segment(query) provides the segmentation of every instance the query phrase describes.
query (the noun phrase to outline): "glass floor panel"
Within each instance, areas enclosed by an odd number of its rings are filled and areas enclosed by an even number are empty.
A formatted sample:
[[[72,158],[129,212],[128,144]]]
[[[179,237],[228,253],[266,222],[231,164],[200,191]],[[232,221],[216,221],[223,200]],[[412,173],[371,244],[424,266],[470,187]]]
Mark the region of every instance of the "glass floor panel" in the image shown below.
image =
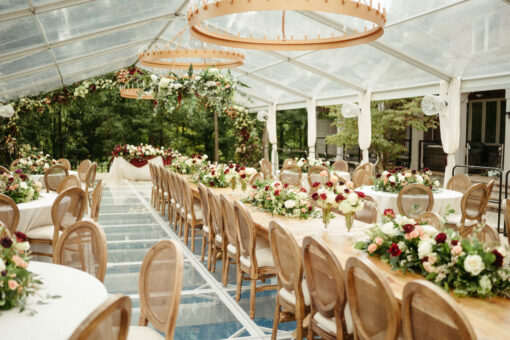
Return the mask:
[[[256,300],[256,317],[253,321],[249,317],[249,281],[244,281],[240,304],[235,301],[235,265],[230,266],[228,284],[226,288],[221,284],[222,260],[217,260],[215,273],[207,272],[207,253],[204,262],[200,262],[202,234],[198,232],[195,239],[195,250],[191,253],[191,241],[187,248],[167,220],[167,216],[163,216],[153,209],[150,203],[151,187],[150,182],[136,182],[120,181],[106,184],[102,199],[98,223],[104,228],[107,240],[108,252],[108,266],[104,284],[110,294],[120,293],[128,295],[132,298],[133,308],[131,319],[131,324],[137,324],[140,312],[138,293],[139,272],[144,256],[153,244],[162,239],[176,239],[183,246],[184,264],[183,286],[174,339],[270,339],[273,317],[276,291],[258,292]],[[295,322],[280,323],[278,339],[291,339],[291,333],[295,327]],[[256,284],[260,285],[277,282],[272,280]]]

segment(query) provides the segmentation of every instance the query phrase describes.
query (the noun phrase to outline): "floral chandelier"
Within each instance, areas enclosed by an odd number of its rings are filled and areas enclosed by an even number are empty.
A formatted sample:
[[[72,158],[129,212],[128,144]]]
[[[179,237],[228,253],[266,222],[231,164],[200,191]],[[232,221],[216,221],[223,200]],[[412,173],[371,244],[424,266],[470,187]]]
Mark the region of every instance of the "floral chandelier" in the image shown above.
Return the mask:
[[[124,98],[135,99],[153,100],[155,99],[153,95],[147,92],[143,92],[143,90],[139,88],[133,87],[134,88],[126,87],[121,87],[120,90],[120,96]]]
[[[373,41],[383,35],[386,21],[386,9],[382,9],[379,2],[377,8],[372,6],[373,1],[333,0],[209,0],[197,1],[189,5],[187,19],[190,26],[192,36],[206,42],[229,47],[264,50],[312,50],[329,49],[359,45]],[[364,26],[364,31],[353,30],[337,36],[332,33],[330,37],[304,34],[304,39],[294,39],[293,35],[287,34],[285,24],[286,10],[309,12],[313,11],[330,13],[347,16],[365,21],[370,27]],[[252,32],[247,36],[243,36],[238,32],[222,32],[209,28],[205,21],[223,16],[239,14],[250,12],[262,12],[282,10],[282,30],[276,34],[276,38],[272,38],[265,34],[261,37],[253,37]]]

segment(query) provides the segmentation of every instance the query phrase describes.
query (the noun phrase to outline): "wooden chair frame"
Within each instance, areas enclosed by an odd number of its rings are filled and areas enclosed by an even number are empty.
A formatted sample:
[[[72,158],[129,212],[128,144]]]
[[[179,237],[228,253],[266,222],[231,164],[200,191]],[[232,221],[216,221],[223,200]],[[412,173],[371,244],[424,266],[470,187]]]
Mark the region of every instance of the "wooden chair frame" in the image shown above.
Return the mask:
[[[420,216],[417,220],[417,222],[425,222],[430,225],[434,226],[437,230],[442,230],[444,227],[443,219],[440,215],[435,212],[431,211],[427,211],[420,215]]]
[[[203,219],[203,225],[202,229],[203,233],[202,237],[201,258],[201,262],[204,262],[205,256],[206,248],[208,248],[208,270],[210,270],[212,250],[211,243],[210,235],[212,227],[211,218],[211,206],[209,202],[208,192],[206,187],[201,183],[197,183],[198,190],[200,197],[202,209]]]
[[[333,163],[332,168],[335,171],[340,171],[347,172],[349,171],[349,167],[347,162],[343,160],[338,160]]]
[[[127,296],[119,294],[108,296],[106,301],[95,310],[83,321],[81,323],[68,340],[87,340],[93,333],[95,329],[99,326],[109,317],[119,309],[121,314],[120,323],[120,329],[118,335],[117,340],[126,340],[128,333],[131,315],[131,299]]]
[[[140,272],[139,280],[140,312],[139,326],[147,326],[149,321],[158,331],[166,333],[166,339],[173,339],[176,323],[181,294],[183,277],[183,254],[179,244],[174,240],[161,240],[152,246],[144,258]],[[158,251],[165,248],[169,248],[173,253],[175,264],[175,280],[169,283],[173,294],[170,303],[170,311],[168,320],[160,320],[152,310],[150,305],[149,278],[148,272],[150,269],[153,260]]]
[[[224,223],[224,234],[225,236],[223,241],[224,245],[224,255],[222,282],[224,286],[228,286],[228,276],[230,268],[230,264],[235,264],[237,268],[240,264],[240,255],[237,228],[238,221],[233,202],[228,199],[224,194],[220,194],[219,198],[220,198],[222,214]],[[234,254],[228,247],[231,243],[236,248],[236,252]]]
[[[288,158],[284,160],[282,167],[285,167],[289,165],[297,165],[297,161],[295,159],[291,158]]]
[[[221,256],[222,264],[226,263],[225,262],[226,250],[226,246],[227,246],[225,242],[226,238],[224,230],[224,223],[222,211],[221,202],[219,196],[212,190],[208,188],[208,198],[210,206],[211,216],[211,225],[209,237],[209,249],[212,249],[211,262],[211,266],[207,266],[209,270],[214,273],[215,272],[217,259]],[[221,241],[217,239],[217,235],[221,235]]]
[[[319,173],[323,171],[326,171],[327,173],[327,178],[326,182],[331,178],[329,169],[325,166],[320,165],[316,165],[311,167],[310,168],[307,174],[307,180],[310,188],[311,188],[313,183],[312,178],[312,176]]]
[[[414,340],[411,319],[412,312],[411,311],[413,298],[417,295],[422,295],[428,303],[446,312],[458,328],[456,339],[463,340],[475,340],[477,337],[469,321],[453,298],[441,288],[431,282],[424,280],[416,280],[407,283],[404,287],[402,302],[402,328],[404,339]]]
[[[69,171],[71,171],[71,164],[69,160],[65,158],[61,158],[57,160],[57,164],[60,164],[65,166],[68,170]]]
[[[10,170],[2,166],[0,166],[0,175],[4,173],[6,173],[10,174]]]
[[[366,195],[363,199],[363,204],[366,205],[373,205],[371,206],[375,209],[372,209],[370,219],[365,219],[361,217],[356,213],[354,215],[354,219],[357,220],[367,223],[371,224],[377,222],[378,214],[378,209],[377,204],[374,199],[370,196]],[[365,206],[364,209],[362,210],[365,210]]]
[[[90,218],[92,218],[96,223],[98,220],[102,196],[104,188],[104,184],[102,180],[99,180],[96,186],[93,191],[92,196],[92,206],[90,212]]]
[[[163,167],[162,169],[165,173],[165,179],[163,183],[165,190],[167,194],[167,211],[168,221],[172,221],[173,216],[174,212],[174,205],[172,204],[172,200],[176,201],[175,200],[173,191],[172,193],[171,178],[171,173],[167,168]]]
[[[97,169],[97,163],[93,162],[88,169],[86,177],[85,185],[85,189],[84,190],[87,197],[88,204],[87,208],[92,206],[92,193],[95,186],[95,181]]]
[[[410,184],[406,186],[398,193],[397,202],[397,206],[400,214],[403,215],[407,216],[403,208],[402,201],[404,194],[409,191],[415,189],[419,189],[423,191],[428,197],[429,201],[428,200],[428,205],[425,210],[425,212],[431,212],[434,204],[434,199],[432,191],[426,186],[422,184],[413,183],[415,184]]]
[[[264,174],[261,172],[257,172],[250,177],[249,182],[250,186],[254,185],[257,179],[258,180],[263,181],[264,179]]]
[[[263,159],[259,161],[260,169],[264,176],[264,178],[265,180],[274,179],[274,177],[272,171],[272,165],[270,161],[266,158]]]
[[[71,187],[80,187],[80,181],[78,177],[74,175],[69,175],[65,177],[59,185],[57,190],[57,194],[59,194],[68,188]],[[70,187],[68,181],[69,182],[73,182],[73,180],[75,185],[72,185]]]
[[[283,166],[279,174],[278,179],[281,182],[285,184],[286,183],[293,186],[300,187],[302,186],[302,172],[300,167],[296,164],[288,164]],[[285,171],[289,171],[294,172],[298,174],[298,178],[297,183],[291,183],[284,181],[282,181],[282,173]]]
[[[8,221],[11,223],[7,223],[7,221],[1,221],[7,228],[10,234],[12,235],[16,232],[19,222],[20,218],[20,214],[19,209],[16,203],[9,196],[2,194],[0,194],[0,202],[2,202],[4,206],[5,205],[9,205],[11,208],[13,213],[13,217],[12,221]]]
[[[371,177],[370,171],[367,170],[363,168],[359,168],[354,171],[352,178],[353,183],[355,188],[358,188],[362,186],[369,185],[373,185],[373,181]]]
[[[69,176],[69,174],[67,168],[63,165],[59,164],[55,164],[57,165],[54,165],[47,170],[46,171],[44,175],[44,182],[46,187],[46,191],[48,192],[53,191],[57,191],[58,189],[58,187],[54,188],[49,185],[48,176],[50,176],[53,170],[58,169],[60,169],[64,171],[65,173],[65,177]]]
[[[186,180],[182,180],[183,195],[183,199],[185,207],[185,213],[184,238],[184,244],[188,245],[189,232],[191,228],[191,251],[194,252],[195,242],[195,235],[197,230],[201,231],[203,224],[203,219],[197,219],[195,212],[195,205],[193,193],[189,184]]]
[[[345,271],[346,283],[346,292],[353,321],[354,339],[370,339],[369,335],[365,329],[362,320],[360,316],[359,305],[354,283],[354,271],[356,268],[363,271],[378,287],[380,292],[380,298],[385,300],[385,305],[387,313],[386,321],[387,325],[385,340],[398,340],[400,331],[400,310],[399,305],[394,295],[385,278],[380,275],[374,264],[367,259],[359,257],[351,257],[347,259]]]
[[[452,190],[464,193],[470,186],[471,188],[472,183],[468,176],[464,174],[457,174],[453,176],[452,176],[448,182],[445,189]],[[461,184],[465,184],[462,186],[465,186],[466,190],[459,191],[459,190],[455,188],[459,184],[456,182],[461,182]]]
[[[81,162],[80,163],[77,170],[78,172],[78,176],[81,182],[84,183],[85,183],[88,170],[91,164],[91,161],[88,159],[86,159]]]
[[[69,238],[78,229],[87,228],[95,235],[100,242],[95,245],[96,250],[98,253],[99,270],[95,277],[103,283],[106,274],[107,260],[108,255],[106,235],[101,227],[97,223],[90,221],[79,221],[65,228],[62,234],[57,241],[53,251],[53,263],[58,264],[63,264],[62,251],[70,245],[68,241],[75,241]],[[80,270],[87,272],[84,260],[81,251],[80,256],[82,263],[82,269]],[[81,239],[77,239],[78,243],[70,243],[78,249],[81,249]]]

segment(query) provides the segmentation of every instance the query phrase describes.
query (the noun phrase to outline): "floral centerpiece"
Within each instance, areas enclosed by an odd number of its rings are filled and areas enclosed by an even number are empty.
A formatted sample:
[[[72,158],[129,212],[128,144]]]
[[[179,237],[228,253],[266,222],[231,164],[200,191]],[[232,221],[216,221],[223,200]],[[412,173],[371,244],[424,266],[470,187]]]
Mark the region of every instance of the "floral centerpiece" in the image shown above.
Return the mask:
[[[175,153],[167,167],[170,169],[170,170],[181,174],[192,175],[205,170],[209,165],[208,156],[204,154],[204,155],[195,154],[190,157]]]
[[[336,176],[331,176],[330,180],[324,184],[320,184],[319,182],[314,182],[312,185],[313,191],[312,198],[317,206],[322,209],[322,217],[325,228],[327,228],[331,218],[331,210],[334,209],[341,211],[345,218],[348,231],[352,228],[354,214],[363,209],[363,199],[365,196],[362,192],[354,191],[352,182],[348,182],[344,185],[339,184],[339,178]],[[320,174],[322,176],[327,176],[327,172],[325,171]]]
[[[44,174],[46,170],[52,166],[57,164],[56,160],[51,158],[50,154],[45,154],[41,151],[36,152],[29,152],[25,153],[24,157],[18,159],[18,163],[9,170],[13,171],[19,168],[23,173],[33,175],[40,175]]]
[[[374,184],[374,190],[392,193],[398,193],[406,186],[410,184],[422,184],[428,187],[433,191],[439,190],[440,185],[439,181],[434,179],[432,176],[432,172],[427,168],[425,168],[421,171],[414,170],[402,172],[403,167],[397,167],[395,169],[376,174]]]
[[[201,183],[207,186],[212,187],[217,187],[222,188],[231,186],[232,179],[235,175],[233,174],[234,170],[230,169],[228,165],[222,164],[209,164],[209,165],[198,169],[193,175],[192,180],[196,183]]]
[[[470,240],[461,238],[456,231],[448,229],[441,231],[431,226],[418,224],[415,220],[395,214],[390,208],[384,211],[382,223],[373,225],[368,233],[368,240],[356,243],[355,248],[365,251],[371,256],[378,256],[385,262],[391,265],[393,270],[399,270],[405,273],[410,272],[421,274],[427,279],[460,296],[468,296],[487,297],[493,295],[500,295],[510,298],[510,270],[508,252],[502,247],[486,247],[476,239]]]
[[[117,145],[115,146],[112,152],[110,162],[116,157],[122,157],[128,161],[134,166],[141,167],[147,164],[149,160],[155,157],[161,156],[165,164],[167,164],[171,161],[173,154],[173,149],[167,149],[164,147],[154,147],[151,145],[141,143],[140,145],[129,145],[131,144]]]
[[[0,176],[0,193],[8,196],[13,199],[16,204],[23,203],[38,199],[42,186],[40,182],[35,182],[31,180],[29,176],[23,173],[21,169],[17,169],[10,174],[4,173]]]
[[[43,283],[36,279],[34,274],[27,269],[30,256],[28,238],[23,232],[15,232],[15,237],[11,237],[7,229],[0,223],[0,310],[8,310],[18,306],[24,309],[27,297],[35,293],[38,285]]]
[[[329,167],[331,162],[327,161],[323,161],[322,159],[318,158],[317,159],[313,158],[303,159],[305,158],[297,158],[296,156],[295,160],[297,164],[301,169],[304,172],[308,172],[311,167],[313,166],[317,166],[319,165]]]
[[[303,219],[307,219],[313,217],[318,217],[318,211],[312,206],[306,189],[302,188],[300,189],[288,187],[288,184],[283,184],[280,182],[260,181],[256,181],[248,198],[245,198],[243,201],[261,208],[263,210],[275,214],[283,216]]]

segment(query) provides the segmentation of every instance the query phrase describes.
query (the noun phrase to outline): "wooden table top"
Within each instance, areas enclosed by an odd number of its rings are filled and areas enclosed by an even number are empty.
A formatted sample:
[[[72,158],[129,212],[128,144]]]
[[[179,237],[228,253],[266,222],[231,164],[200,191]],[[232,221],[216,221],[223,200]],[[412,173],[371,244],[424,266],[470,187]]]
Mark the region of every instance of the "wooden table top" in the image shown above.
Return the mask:
[[[419,279],[425,279],[420,275],[408,273],[404,275],[399,271],[392,271],[390,266],[375,257],[369,257],[366,253],[353,249],[353,242],[363,238],[364,231],[368,229],[368,225],[359,221],[355,221],[351,233],[347,234],[344,216],[338,216],[331,220],[328,231],[324,231],[321,219],[302,220],[274,215],[261,211],[255,206],[247,205],[256,226],[259,235],[268,238],[269,221],[274,220],[286,226],[296,238],[299,245],[306,235],[316,235],[323,239],[340,261],[341,265],[345,266],[347,259],[352,256],[359,256],[366,257],[374,263],[388,283],[399,303],[401,302],[404,286],[408,282]],[[510,338],[510,299],[495,296],[491,299],[471,298],[455,298],[476,332],[478,339],[485,340],[506,339]],[[243,194],[240,190],[233,191],[228,188],[212,188],[217,194],[224,194],[232,200],[242,199]],[[193,192],[199,194],[196,185],[191,184]]]

